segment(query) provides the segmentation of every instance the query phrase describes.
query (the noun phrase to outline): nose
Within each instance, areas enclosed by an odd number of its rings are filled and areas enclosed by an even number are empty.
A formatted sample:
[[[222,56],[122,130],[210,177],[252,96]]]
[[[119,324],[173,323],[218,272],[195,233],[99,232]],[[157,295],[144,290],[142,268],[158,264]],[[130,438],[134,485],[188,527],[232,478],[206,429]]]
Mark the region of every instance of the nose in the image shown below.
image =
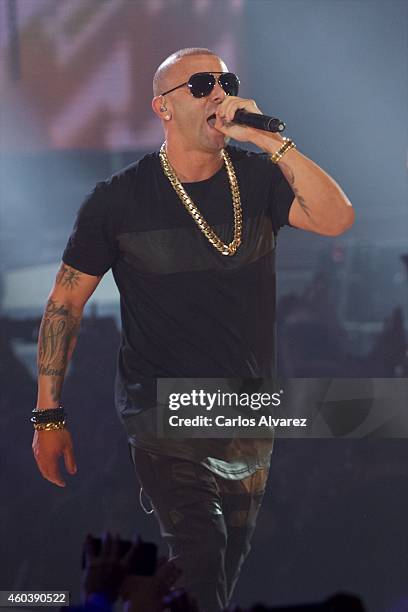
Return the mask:
[[[213,102],[221,102],[225,99],[226,95],[226,93],[217,80],[213,89],[210,95],[212,103]]]

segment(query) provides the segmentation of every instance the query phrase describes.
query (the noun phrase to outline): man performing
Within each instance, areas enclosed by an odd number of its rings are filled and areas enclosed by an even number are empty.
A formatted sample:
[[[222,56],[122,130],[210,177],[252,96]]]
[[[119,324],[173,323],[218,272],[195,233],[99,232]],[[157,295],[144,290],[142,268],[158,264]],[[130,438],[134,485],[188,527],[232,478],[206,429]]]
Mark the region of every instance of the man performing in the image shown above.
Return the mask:
[[[292,141],[276,134],[232,123],[237,108],[262,114],[254,101],[238,97],[239,80],[216,54],[204,48],[178,50],[161,64],[154,77],[152,108],[163,124],[165,142],[159,151],[149,154],[99,184],[82,204],[44,313],[39,336],[38,359],[38,399],[34,417],[33,451],[42,476],[59,486],[65,486],[57,461],[63,455],[68,473],[76,473],[71,435],[65,425],[60,399],[65,371],[74,349],[84,306],[103,276],[111,268],[120,293],[122,332],[115,387],[115,405],[127,432],[130,451],[142,489],[151,504],[173,557],[184,572],[178,583],[197,599],[201,612],[218,612],[229,602],[243,562],[247,556],[268,473],[272,448],[272,439],[167,439],[157,437],[150,423],[156,404],[156,379],[161,378],[270,378],[274,377],[275,277],[275,253],[277,232],[284,224],[332,237],[351,227],[354,217],[352,206],[336,182],[312,161],[299,152]],[[256,153],[227,145],[230,138],[252,143],[262,150]]]

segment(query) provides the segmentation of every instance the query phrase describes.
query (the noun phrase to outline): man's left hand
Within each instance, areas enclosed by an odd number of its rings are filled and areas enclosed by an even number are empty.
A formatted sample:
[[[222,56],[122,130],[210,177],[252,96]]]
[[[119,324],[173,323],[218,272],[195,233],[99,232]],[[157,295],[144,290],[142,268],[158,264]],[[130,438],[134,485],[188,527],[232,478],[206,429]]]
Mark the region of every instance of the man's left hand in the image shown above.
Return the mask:
[[[251,143],[258,144],[260,136],[265,136],[266,132],[255,128],[232,123],[236,111],[240,109],[252,113],[263,114],[258,107],[255,101],[251,99],[245,99],[234,96],[226,96],[224,100],[218,106],[216,112],[216,121],[214,127],[226,135],[238,141],[253,142]],[[268,133],[268,136],[272,136],[276,138],[277,142],[283,143],[283,138],[278,134]]]

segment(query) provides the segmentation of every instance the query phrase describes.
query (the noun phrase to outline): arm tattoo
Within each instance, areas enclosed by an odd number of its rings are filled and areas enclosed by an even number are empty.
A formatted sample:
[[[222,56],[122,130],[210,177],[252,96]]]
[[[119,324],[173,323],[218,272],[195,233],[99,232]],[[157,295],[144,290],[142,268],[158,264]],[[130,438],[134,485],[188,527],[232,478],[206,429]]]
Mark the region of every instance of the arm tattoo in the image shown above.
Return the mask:
[[[295,185],[295,179],[294,174],[291,168],[285,163],[279,162],[279,165],[283,174],[290,185],[302,209],[306,215],[310,217],[309,209],[303,197],[299,192]]]
[[[39,375],[51,377],[51,393],[52,397],[55,401],[59,401],[65,372],[69,358],[72,353],[79,331],[81,317],[73,314],[70,305],[58,304],[53,299],[49,299],[47,303],[43,318],[40,326],[38,352],[38,369]]]
[[[56,283],[68,288],[72,289],[79,284],[81,273],[78,271],[63,264],[61,265],[56,278]]]

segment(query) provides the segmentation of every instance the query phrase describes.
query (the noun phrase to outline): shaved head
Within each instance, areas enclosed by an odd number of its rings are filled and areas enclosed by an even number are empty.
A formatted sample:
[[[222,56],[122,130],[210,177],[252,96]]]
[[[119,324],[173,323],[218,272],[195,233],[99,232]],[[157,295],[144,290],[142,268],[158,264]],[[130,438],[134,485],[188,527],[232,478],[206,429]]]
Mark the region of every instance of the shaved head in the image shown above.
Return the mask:
[[[173,71],[175,66],[185,57],[197,55],[208,55],[213,56],[219,59],[218,55],[214,52],[206,48],[186,48],[177,51],[172,54],[162,62],[156,71],[153,80],[153,95],[157,96],[174,85],[171,81]]]

